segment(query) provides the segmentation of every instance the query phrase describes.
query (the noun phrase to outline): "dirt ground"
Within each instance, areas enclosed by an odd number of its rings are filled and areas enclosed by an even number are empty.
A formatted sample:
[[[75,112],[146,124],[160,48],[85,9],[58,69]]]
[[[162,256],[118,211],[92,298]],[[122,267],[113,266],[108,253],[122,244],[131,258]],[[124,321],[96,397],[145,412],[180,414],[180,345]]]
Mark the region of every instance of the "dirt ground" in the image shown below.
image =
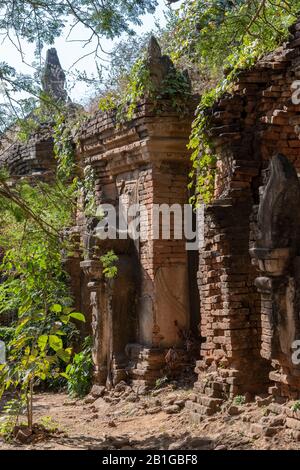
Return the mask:
[[[278,427],[273,437],[262,437],[254,433],[251,424],[265,419],[266,409],[257,407],[254,402],[231,407],[211,417],[204,417],[202,422],[195,424],[191,421],[189,413],[184,404],[192,395],[192,390],[174,390],[168,386],[142,396],[138,396],[132,392],[122,397],[122,393],[116,393],[95,399],[90,396],[82,400],[74,400],[63,393],[43,393],[35,395],[34,410],[35,421],[45,423],[50,429],[58,429],[43,441],[32,444],[8,443],[0,439],[0,450],[17,449],[23,450],[44,449],[59,449],[63,450],[78,449],[90,450],[103,449],[153,449],[157,450],[176,449],[212,449],[216,450],[249,449],[300,449],[300,442],[283,426]],[[0,420],[4,420],[4,414],[0,415]],[[238,413],[232,417],[232,410]]]

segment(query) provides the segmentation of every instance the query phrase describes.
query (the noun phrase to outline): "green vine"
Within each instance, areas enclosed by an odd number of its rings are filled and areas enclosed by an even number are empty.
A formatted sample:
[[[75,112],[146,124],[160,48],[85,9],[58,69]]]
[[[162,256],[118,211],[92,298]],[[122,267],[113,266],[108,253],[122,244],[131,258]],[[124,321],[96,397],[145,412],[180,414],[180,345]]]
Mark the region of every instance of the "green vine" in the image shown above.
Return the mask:
[[[84,213],[86,217],[96,217],[97,213],[97,207],[95,195],[95,173],[93,168],[88,164],[84,169],[84,176],[83,180],[78,182],[79,186],[81,189],[83,196]]]
[[[70,125],[67,114],[62,111],[57,113],[55,117],[55,123],[53,127],[54,155],[58,162],[57,170],[57,174],[60,178],[67,179],[71,176],[74,171],[75,165],[75,154],[73,140],[73,132],[72,134],[74,124]]]
[[[214,152],[214,148],[209,136],[209,131],[211,127],[212,110],[213,106],[217,103],[226,92],[231,92],[234,85],[241,71],[251,68],[268,48],[264,50],[255,41],[250,43],[246,46],[242,47],[228,58],[228,63],[231,71],[220,81],[216,87],[204,93],[196,110],[196,116],[192,124],[192,130],[189,141],[188,147],[192,152],[191,159],[192,165],[192,169],[189,175],[190,178],[189,189],[194,190],[194,194],[190,197],[190,203],[197,206],[201,203],[208,204],[213,199],[215,183],[217,157]]]
[[[105,112],[116,111],[116,118],[117,122],[122,123],[129,121],[133,118],[139,104],[145,96],[152,102],[154,109],[158,112],[162,111],[163,99],[167,99],[171,103],[171,107],[177,112],[183,113],[186,111],[187,97],[191,97],[191,88],[188,75],[175,69],[171,70],[165,78],[159,88],[156,87],[152,80],[146,56],[144,55],[134,63],[126,82],[125,90],[120,93],[110,91],[103,97],[99,100],[99,109]]]

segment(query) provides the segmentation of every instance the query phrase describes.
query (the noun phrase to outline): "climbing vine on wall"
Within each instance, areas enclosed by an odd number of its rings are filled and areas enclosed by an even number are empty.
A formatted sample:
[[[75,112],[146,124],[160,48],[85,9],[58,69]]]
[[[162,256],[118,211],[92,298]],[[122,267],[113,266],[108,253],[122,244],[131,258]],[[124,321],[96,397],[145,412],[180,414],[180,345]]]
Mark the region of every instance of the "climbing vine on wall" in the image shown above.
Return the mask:
[[[203,94],[196,113],[189,144],[189,148],[193,150],[190,188],[195,188],[191,203],[208,202],[213,198],[214,180],[216,172],[216,157],[209,138],[210,116],[209,111],[215,102],[226,92],[230,92],[232,86],[241,70],[251,67],[262,55],[276,48],[278,44],[286,39],[289,33],[288,28],[296,19],[300,8],[300,1],[262,0],[245,1],[241,0],[234,2],[223,0],[215,0],[205,3],[198,0],[191,0],[183,4],[169,38],[168,48],[175,63],[184,60],[198,69],[198,75],[204,74],[209,77],[208,81],[216,81],[215,85]]]
[[[169,100],[172,108],[177,112],[185,113],[187,109],[187,102],[191,95],[191,89],[188,75],[175,69],[171,69],[159,88],[155,86],[151,78],[149,67],[145,52],[134,64],[128,76],[122,78],[125,83],[122,90],[108,92],[99,102],[99,109],[103,111],[116,111],[116,118],[118,123],[123,123],[133,118],[139,104],[143,98],[148,98],[156,112],[162,111],[163,98]]]
[[[60,178],[70,178],[74,171],[75,165],[75,154],[72,131],[74,124],[70,125],[67,114],[63,111],[55,114],[55,122],[53,128],[54,152],[55,157],[58,162],[57,173]]]

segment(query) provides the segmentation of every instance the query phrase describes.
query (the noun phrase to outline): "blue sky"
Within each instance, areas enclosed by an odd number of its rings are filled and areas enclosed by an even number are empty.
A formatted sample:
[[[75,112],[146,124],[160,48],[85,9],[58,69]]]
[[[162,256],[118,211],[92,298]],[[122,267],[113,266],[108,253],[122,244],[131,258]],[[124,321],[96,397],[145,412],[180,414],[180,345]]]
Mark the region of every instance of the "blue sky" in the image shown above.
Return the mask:
[[[86,38],[90,35],[83,26],[77,26],[67,42],[66,35],[56,40],[54,45],[57,49],[62,67],[67,70],[81,57],[94,49],[96,45],[92,44],[84,48],[82,43],[75,41],[79,38]],[[7,39],[1,46],[1,61],[4,61],[23,73],[32,73],[32,68],[24,63],[22,61],[19,51]],[[162,27],[165,23],[163,12],[167,9],[165,0],[159,0],[159,5],[154,15],[145,15],[142,19],[143,25],[136,28],[136,33],[151,31],[157,21]],[[78,83],[71,89],[70,94],[73,101],[80,102],[85,101],[92,92],[84,83]],[[95,61],[92,54],[78,62],[73,68],[81,72],[96,73]],[[34,59],[34,47],[30,44],[24,42],[22,46],[26,63],[31,64]],[[104,40],[100,42],[104,50],[109,51],[113,45],[113,41]],[[182,2],[178,1],[173,8],[178,7]],[[43,51],[43,58],[45,57],[46,47]]]

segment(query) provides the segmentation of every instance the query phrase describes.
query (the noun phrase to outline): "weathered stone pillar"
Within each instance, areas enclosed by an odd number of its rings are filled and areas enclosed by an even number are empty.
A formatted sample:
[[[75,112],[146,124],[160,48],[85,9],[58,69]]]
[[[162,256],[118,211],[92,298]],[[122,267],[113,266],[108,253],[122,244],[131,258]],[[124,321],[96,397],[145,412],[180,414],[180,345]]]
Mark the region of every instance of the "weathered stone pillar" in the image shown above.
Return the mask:
[[[82,262],[81,263],[81,267],[90,280],[88,284],[88,288],[90,292],[90,301],[92,309],[92,331],[93,339],[92,354],[94,365],[94,378],[95,382],[106,386],[108,375],[108,341],[109,337],[107,329],[108,329],[108,311],[106,285],[103,275],[101,263],[93,260],[87,260]]]
[[[300,395],[300,365],[293,362],[293,342],[300,339],[299,298],[300,279],[299,274],[300,224],[299,208],[300,204],[300,185],[297,174],[293,166],[284,155],[276,154],[270,163],[269,175],[265,186],[261,188],[261,197],[257,220],[258,230],[255,247],[250,252],[257,263],[261,274],[255,281],[256,286],[261,294],[261,310],[262,334],[261,355],[271,363],[273,369],[268,376],[273,383],[269,390],[275,397],[298,399]]]

